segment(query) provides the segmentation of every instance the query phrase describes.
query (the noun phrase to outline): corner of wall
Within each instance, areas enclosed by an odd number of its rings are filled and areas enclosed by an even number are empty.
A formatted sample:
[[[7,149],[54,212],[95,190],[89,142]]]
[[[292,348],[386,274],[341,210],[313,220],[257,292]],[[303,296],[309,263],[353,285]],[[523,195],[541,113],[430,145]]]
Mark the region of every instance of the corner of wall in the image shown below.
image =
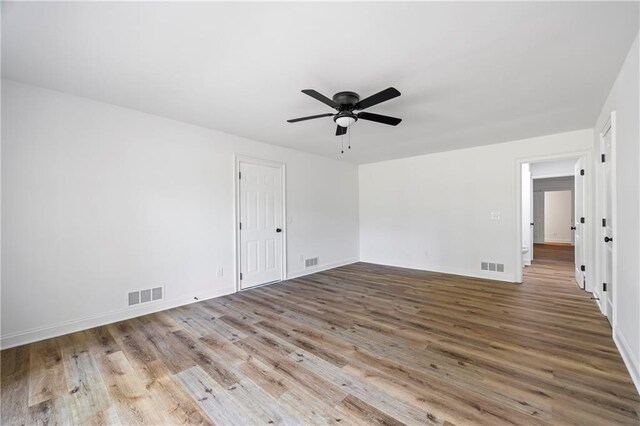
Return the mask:
[[[309,275],[320,272],[355,263],[359,261],[359,256],[354,258],[344,259],[339,261],[328,263],[318,265],[314,267],[296,271],[287,272],[286,279],[287,280],[298,278],[304,276]]]

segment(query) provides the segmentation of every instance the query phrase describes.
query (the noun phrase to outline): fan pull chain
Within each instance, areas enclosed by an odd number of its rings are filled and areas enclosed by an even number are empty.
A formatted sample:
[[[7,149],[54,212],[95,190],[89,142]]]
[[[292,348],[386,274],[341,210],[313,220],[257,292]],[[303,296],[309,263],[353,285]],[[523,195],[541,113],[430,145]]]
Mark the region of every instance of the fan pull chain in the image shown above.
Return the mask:
[[[351,149],[350,134],[351,136],[351,128],[348,133],[348,149]]]
[[[341,135],[341,153],[344,154],[344,135]]]

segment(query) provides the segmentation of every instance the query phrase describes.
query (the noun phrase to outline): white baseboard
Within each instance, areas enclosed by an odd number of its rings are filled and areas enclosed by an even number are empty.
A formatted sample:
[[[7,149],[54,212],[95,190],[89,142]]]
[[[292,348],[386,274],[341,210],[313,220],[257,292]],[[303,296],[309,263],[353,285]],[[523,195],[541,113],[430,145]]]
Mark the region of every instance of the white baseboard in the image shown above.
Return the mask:
[[[209,293],[198,295],[198,300],[194,300],[193,296],[172,300],[167,300],[133,308],[127,308],[69,321],[5,335],[0,336],[0,348],[5,349],[42,340],[67,334],[100,326],[181,306],[234,293],[236,290],[229,290]]]
[[[543,244],[546,243],[557,243],[572,244],[572,240],[558,239],[545,239]]]
[[[636,357],[634,357],[633,352],[630,347],[623,335],[616,331],[613,334],[613,339],[615,343],[636,388],[639,395],[640,393],[640,366]]]
[[[193,296],[172,300],[167,300],[133,308],[127,308],[55,324],[0,336],[0,348],[5,349],[92,328],[157,312],[234,293],[235,289],[226,290],[198,295],[198,300],[194,300]],[[287,274],[287,280],[358,262],[357,257],[328,264],[324,264]]]
[[[601,295],[595,292],[592,292],[592,294],[601,313],[603,315],[605,314],[604,307],[604,306],[601,302],[600,295],[601,297]]]
[[[287,273],[287,280],[296,278],[335,268],[355,263],[360,260],[357,258],[351,258],[334,262],[318,265],[314,267],[304,269],[299,271],[295,271]]]
[[[479,271],[457,268],[444,267],[437,265],[418,265],[409,263],[388,261],[377,259],[360,259],[361,262],[371,263],[380,265],[405,268],[410,269],[456,275],[477,278],[514,283],[516,282],[515,276],[513,273],[509,273],[486,271]]]
[[[142,307],[124,309],[76,320],[64,322],[53,325],[0,336],[0,349],[5,349],[71,333],[161,311],[234,293],[234,290],[202,294],[196,301],[192,298],[185,298],[162,302]],[[466,276],[510,282],[514,282],[512,276],[502,277],[493,276],[505,274],[491,272],[485,275],[472,271],[453,268],[431,267],[427,269],[421,266],[402,264],[395,264],[378,260],[369,259],[361,261],[364,262],[396,267]],[[640,395],[640,366],[623,335],[614,332],[613,339],[634,383],[637,390]],[[354,258],[330,263],[287,274],[287,280],[315,273],[358,262],[358,259]],[[600,300],[596,300],[598,305],[602,311]]]

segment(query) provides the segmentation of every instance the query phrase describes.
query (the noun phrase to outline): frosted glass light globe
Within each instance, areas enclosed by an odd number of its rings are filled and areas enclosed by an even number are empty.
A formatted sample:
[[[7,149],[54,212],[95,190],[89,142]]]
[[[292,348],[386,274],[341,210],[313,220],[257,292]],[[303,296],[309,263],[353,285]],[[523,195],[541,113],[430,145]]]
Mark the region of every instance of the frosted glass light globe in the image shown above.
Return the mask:
[[[345,115],[346,116],[341,116],[336,118],[335,120],[336,124],[342,127],[348,128],[349,127],[356,122],[355,118],[351,116]]]

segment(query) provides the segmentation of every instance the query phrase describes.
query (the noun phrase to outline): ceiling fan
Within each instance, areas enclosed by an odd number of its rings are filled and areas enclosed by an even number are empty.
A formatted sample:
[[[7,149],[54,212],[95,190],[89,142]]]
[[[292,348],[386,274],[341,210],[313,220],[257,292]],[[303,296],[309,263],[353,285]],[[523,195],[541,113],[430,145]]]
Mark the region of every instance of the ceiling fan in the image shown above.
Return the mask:
[[[328,113],[286,120],[291,123],[313,119],[332,116],[334,121],[337,125],[336,136],[340,136],[347,133],[347,128],[353,124],[359,119],[377,122],[389,125],[395,126],[403,120],[398,118],[361,111],[363,110],[401,95],[397,89],[391,87],[362,100],[356,92],[345,91],[336,93],[331,99],[312,89],[308,89],[302,90],[302,92],[327,105],[338,111],[337,113]]]

